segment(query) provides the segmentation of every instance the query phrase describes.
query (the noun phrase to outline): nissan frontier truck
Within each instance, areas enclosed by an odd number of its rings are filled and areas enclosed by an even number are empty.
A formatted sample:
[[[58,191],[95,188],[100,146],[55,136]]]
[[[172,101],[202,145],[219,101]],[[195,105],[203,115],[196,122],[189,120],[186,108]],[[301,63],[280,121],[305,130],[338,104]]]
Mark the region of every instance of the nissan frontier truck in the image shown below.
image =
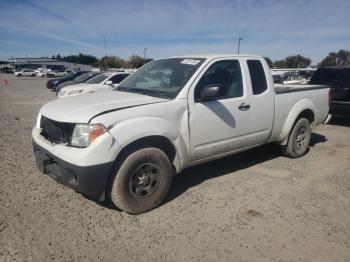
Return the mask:
[[[304,85],[300,86],[284,85],[275,86],[268,66],[263,57],[254,55],[234,55],[208,55],[172,57],[153,61],[145,65],[123,81],[113,91],[87,94],[52,101],[43,106],[38,115],[36,125],[32,132],[33,147],[38,168],[44,173],[70,188],[101,201],[108,198],[119,208],[128,213],[137,214],[151,210],[160,205],[170,189],[172,177],[188,167],[238,153],[271,142],[278,144],[285,156],[293,158],[301,157],[308,151],[312,130],[328,118],[330,96],[328,87],[319,85]]]

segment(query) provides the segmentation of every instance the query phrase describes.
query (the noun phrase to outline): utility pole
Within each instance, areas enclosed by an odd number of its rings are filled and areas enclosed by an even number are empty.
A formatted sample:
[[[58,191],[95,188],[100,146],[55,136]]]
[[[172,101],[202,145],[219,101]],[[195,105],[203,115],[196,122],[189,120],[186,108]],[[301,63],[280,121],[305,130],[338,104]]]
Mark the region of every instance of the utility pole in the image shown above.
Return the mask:
[[[108,57],[107,53],[106,44],[105,36],[103,35],[104,42],[105,52],[106,57]]]
[[[147,48],[144,48],[144,61],[146,58],[146,54]]]
[[[237,52],[239,55],[240,49],[240,43],[243,38],[241,37],[239,37],[238,40],[238,47]]]

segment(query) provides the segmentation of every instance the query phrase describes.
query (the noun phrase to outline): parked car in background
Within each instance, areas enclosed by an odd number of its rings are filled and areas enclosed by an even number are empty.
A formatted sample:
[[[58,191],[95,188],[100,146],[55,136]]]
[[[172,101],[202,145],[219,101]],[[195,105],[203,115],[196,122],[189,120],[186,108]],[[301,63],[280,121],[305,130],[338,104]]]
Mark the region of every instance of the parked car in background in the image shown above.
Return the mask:
[[[78,191],[102,201],[107,197],[120,209],[132,214],[139,214],[159,206],[166,196],[171,185],[172,177],[188,167],[244,151],[264,144],[273,142],[280,145],[284,155],[293,158],[301,157],[308,152],[311,136],[311,130],[328,119],[329,88],[325,86],[300,86],[286,85],[274,86],[269,67],[262,56],[243,55],[215,55],[166,58],[150,62],[124,80],[114,91],[96,93],[51,101],[42,107],[38,115],[37,123],[32,132],[33,147],[38,168],[41,172]]]
[[[36,72],[34,70],[28,69],[19,69],[21,70],[16,70],[14,73],[14,75],[18,77],[23,76],[32,76],[32,77],[36,76]]]
[[[50,77],[61,77],[65,75],[66,74],[68,73],[64,70],[65,71],[53,70],[55,71],[51,71],[47,72],[47,76]]]
[[[36,76],[42,78],[47,77],[47,72],[43,71],[40,71],[36,73]]]
[[[47,73],[51,71],[50,69],[42,68],[37,68],[39,69],[35,70],[36,72],[36,76],[39,77],[44,78],[42,77],[47,77]]]
[[[87,72],[83,74],[82,74],[75,78],[69,81],[66,81],[56,86],[56,94],[58,94],[61,89],[62,88],[66,86],[73,85],[85,82],[95,76],[101,73],[99,72]]]
[[[14,74],[14,70],[8,67],[5,67],[1,69],[2,73],[7,74]]]
[[[307,84],[307,79],[304,77],[298,74],[291,74],[283,76],[285,77],[283,81],[283,84],[300,85],[301,84]]]
[[[85,82],[79,84],[73,85],[68,86],[61,88],[57,95],[59,98],[73,96],[82,94],[86,93],[90,93],[102,91],[109,91],[118,86],[120,82],[130,75],[130,73],[120,72],[116,73],[102,73],[95,76]]]
[[[56,88],[58,85],[68,81],[70,81],[78,77],[83,74],[90,72],[88,71],[76,71],[78,72],[73,72],[69,73],[64,76],[60,78],[51,79],[47,81],[46,87],[49,89],[57,90],[56,89]]]
[[[319,68],[315,73],[311,79],[309,84],[316,84],[329,85],[331,92],[331,100],[330,113],[335,115],[339,115],[350,116],[350,68]]]
[[[282,84],[284,79],[285,79],[284,75],[282,74],[272,74],[273,82],[273,83],[278,84]]]

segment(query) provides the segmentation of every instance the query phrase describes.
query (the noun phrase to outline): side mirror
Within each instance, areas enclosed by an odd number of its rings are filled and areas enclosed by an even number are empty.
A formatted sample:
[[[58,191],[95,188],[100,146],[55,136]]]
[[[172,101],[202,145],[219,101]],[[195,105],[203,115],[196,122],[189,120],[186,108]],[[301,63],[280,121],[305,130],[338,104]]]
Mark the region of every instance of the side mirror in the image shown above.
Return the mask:
[[[108,81],[107,82],[106,80],[105,85],[112,85],[114,83],[110,80]]]
[[[220,99],[224,97],[224,89],[221,85],[215,84],[211,84],[213,85],[208,85],[204,87],[201,91],[199,95],[195,100],[197,102],[202,102],[215,100]]]

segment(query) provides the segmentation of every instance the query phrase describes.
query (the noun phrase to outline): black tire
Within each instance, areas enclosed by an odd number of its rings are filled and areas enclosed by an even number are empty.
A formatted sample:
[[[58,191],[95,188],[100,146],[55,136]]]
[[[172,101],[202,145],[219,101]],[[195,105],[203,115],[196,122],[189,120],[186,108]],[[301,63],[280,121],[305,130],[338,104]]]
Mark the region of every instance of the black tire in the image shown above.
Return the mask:
[[[117,207],[126,212],[132,214],[139,214],[156,208],[163,201],[169,190],[172,178],[172,166],[166,154],[161,150],[157,148],[143,148],[132,153],[125,159],[116,173],[114,179],[110,192],[110,198]]]
[[[291,158],[297,158],[302,156],[308,151],[311,137],[311,132],[310,123],[307,119],[303,118],[299,118],[296,122],[293,127],[292,131],[290,132],[288,140],[287,145],[283,146],[281,146],[281,150],[283,154],[284,155]]]

